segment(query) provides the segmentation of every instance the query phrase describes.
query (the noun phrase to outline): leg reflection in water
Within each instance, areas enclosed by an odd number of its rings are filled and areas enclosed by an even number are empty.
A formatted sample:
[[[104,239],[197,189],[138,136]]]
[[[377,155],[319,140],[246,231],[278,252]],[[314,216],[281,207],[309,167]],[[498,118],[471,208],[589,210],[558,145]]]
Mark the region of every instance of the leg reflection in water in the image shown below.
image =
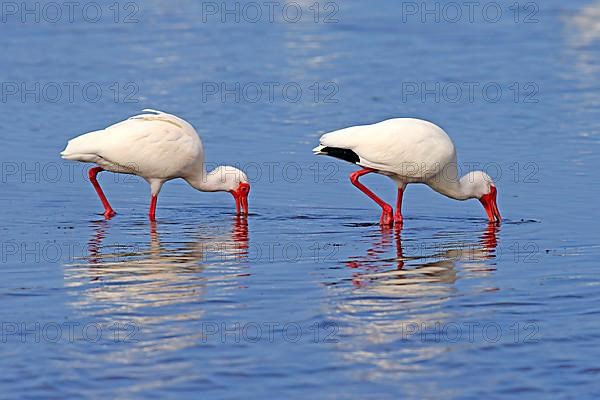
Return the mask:
[[[378,231],[369,233],[372,243],[365,255],[351,257],[345,264],[350,268],[360,270],[353,274],[352,282],[356,286],[360,287],[371,284],[375,281],[388,279],[387,283],[398,284],[405,284],[419,281],[451,283],[457,279],[455,268],[456,264],[461,262],[468,263],[482,262],[495,258],[495,250],[497,246],[497,237],[500,227],[493,223],[489,223],[479,238],[478,242],[448,242],[452,235],[445,234],[443,243],[437,240],[431,244],[423,243],[420,239],[418,245],[405,256],[402,241],[402,225],[393,228],[383,227]],[[459,232],[455,237],[464,237],[465,232]]]
[[[221,226],[189,226],[189,224],[179,225],[164,225],[162,233],[171,239],[161,243],[160,225],[154,221],[150,221],[149,228],[149,242],[136,240],[140,236],[133,232],[134,238],[125,236],[116,232],[112,238],[108,233],[112,223],[108,220],[94,221],[94,233],[88,242],[88,253],[86,259],[90,265],[102,265],[106,267],[121,267],[170,265],[197,264],[214,262],[239,261],[246,259],[248,255],[249,242],[248,223],[247,218],[243,216],[234,216],[231,227],[224,232]],[[192,235],[179,233],[194,231]],[[112,226],[113,230],[117,231],[117,226]],[[103,243],[110,239],[109,243]]]
[[[386,226],[380,227],[380,231],[373,234],[374,241],[371,246],[367,251],[365,256],[352,257],[346,264],[349,268],[358,268],[371,269],[380,267],[385,263],[395,262],[398,270],[403,269],[404,263],[401,236],[401,226],[397,226],[393,228]],[[386,257],[392,245],[395,245],[395,257]]]

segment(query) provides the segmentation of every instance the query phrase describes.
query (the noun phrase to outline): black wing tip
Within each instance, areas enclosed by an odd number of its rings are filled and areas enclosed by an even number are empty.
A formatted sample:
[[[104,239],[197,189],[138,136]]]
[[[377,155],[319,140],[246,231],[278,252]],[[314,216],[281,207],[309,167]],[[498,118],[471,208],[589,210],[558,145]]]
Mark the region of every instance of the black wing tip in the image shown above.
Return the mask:
[[[319,154],[321,154],[329,156],[343,160],[351,163],[358,164],[360,160],[359,156],[353,151],[348,149],[332,147],[326,147],[319,148]]]

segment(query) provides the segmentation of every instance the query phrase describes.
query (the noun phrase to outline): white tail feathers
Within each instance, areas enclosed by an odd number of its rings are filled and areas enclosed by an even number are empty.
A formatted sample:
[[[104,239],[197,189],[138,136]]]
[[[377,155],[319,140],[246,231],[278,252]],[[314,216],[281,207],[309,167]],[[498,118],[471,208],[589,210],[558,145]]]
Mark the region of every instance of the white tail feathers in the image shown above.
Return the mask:
[[[104,130],[97,131],[93,131],[75,138],[69,141],[65,149],[60,154],[63,159],[90,162],[90,157],[97,157],[97,142],[98,136],[104,132]]]

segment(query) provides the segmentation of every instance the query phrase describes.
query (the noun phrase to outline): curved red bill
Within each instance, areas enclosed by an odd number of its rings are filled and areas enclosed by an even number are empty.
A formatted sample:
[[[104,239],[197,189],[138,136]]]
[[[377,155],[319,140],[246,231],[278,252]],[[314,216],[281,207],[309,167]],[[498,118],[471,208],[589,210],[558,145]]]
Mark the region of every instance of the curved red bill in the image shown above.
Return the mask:
[[[248,197],[250,190],[250,184],[246,182],[241,182],[237,189],[230,192],[233,196],[235,200],[236,204],[236,212],[238,215],[242,214],[246,215],[249,213],[248,202]]]
[[[502,219],[497,205],[497,191],[496,187],[492,185],[490,193],[486,194],[479,199],[483,206],[488,216],[489,221],[492,222],[500,223]]]

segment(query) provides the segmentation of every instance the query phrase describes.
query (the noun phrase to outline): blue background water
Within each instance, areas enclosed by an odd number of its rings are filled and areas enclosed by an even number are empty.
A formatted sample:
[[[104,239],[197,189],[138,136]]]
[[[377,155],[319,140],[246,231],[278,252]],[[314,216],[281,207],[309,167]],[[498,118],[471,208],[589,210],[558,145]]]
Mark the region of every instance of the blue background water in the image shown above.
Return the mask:
[[[321,3],[317,22],[310,1],[296,2],[304,17],[294,24],[294,9],[282,17],[283,3],[275,8],[272,22],[264,5],[259,21],[249,7],[235,15],[224,15],[221,3],[158,0],[130,3],[100,2],[76,7],[72,19],[63,5],[61,19],[41,2],[36,16],[34,1],[4,9],[0,31],[2,99],[1,107],[0,276],[0,392],[2,397],[166,397],[257,398],[275,394],[289,398],[457,398],[522,394],[531,397],[591,397],[598,388],[599,299],[597,206],[599,146],[600,1],[522,3],[517,13],[512,1],[495,2],[503,11],[497,22],[493,10],[480,7],[458,18],[446,3],[438,3],[439,16],[427,14],[420,3],[390,1]],[[488,226],[478,202],[456,203],[418,185],[407,189],[404,208],[406,221],[401,232],[380,230],[378,208],[347,182],[353,166],[310,154],[322,132],[397,116],[422,117],[442,125],[456,142],[463,171],[476,162],[496,179],[504,222],[500,228]],[[173,112],[192,122],[203,137],[209,163],[238,165],[248,170],[252,183],[249,220],[236,220],[229,194],[199,194],[180,181],[167,184],[160,199],[157,224],[147,222],[148,187],[141,179],[106,174],[99,178],[119,215],[107,222],[82,165],[63,162],[58,155],[69,138],[125,118],[147,107]],[[394,202],[394,186],[384,177],[369,177],[364,180],[388,201]],[[268,85],[277,85],[270,99]]]

